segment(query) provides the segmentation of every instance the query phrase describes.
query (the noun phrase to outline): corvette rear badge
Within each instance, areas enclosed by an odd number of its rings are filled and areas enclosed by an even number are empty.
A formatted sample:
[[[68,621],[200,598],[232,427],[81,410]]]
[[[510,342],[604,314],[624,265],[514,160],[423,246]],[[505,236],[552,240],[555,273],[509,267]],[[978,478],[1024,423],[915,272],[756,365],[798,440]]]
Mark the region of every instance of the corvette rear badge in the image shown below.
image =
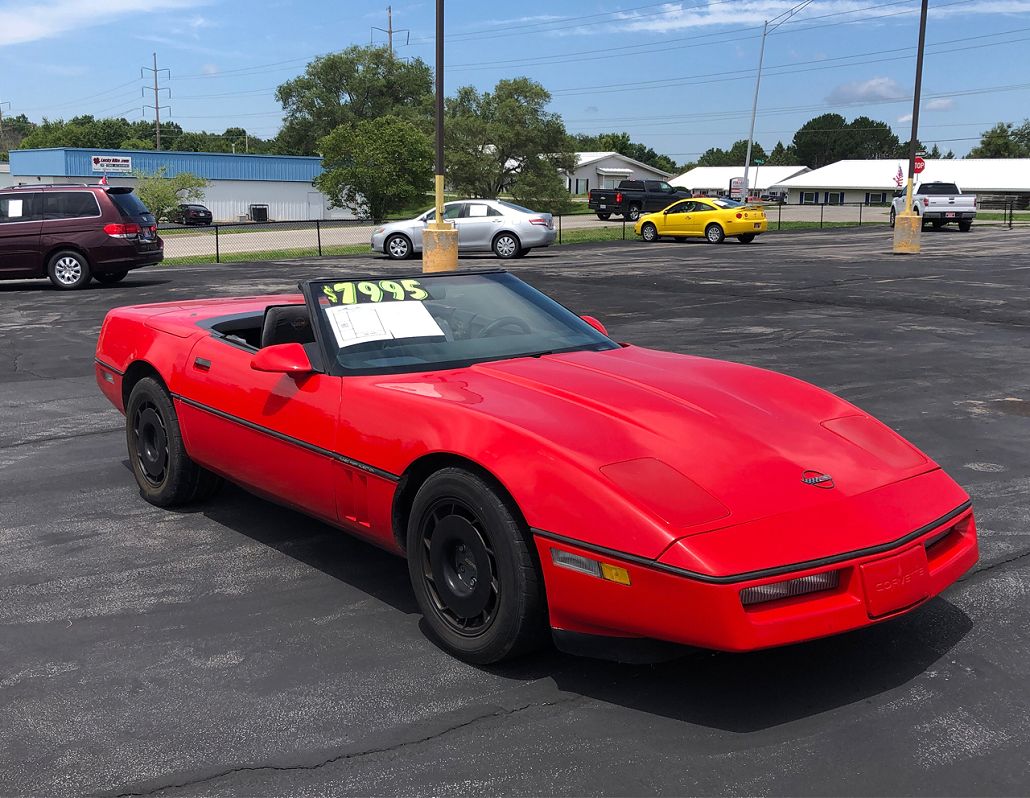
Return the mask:
[[[812,470],[807,470],[803,472],[801,481],[805,484],[815,486],[824,489],[831,489],[835,486],[831,475]]]

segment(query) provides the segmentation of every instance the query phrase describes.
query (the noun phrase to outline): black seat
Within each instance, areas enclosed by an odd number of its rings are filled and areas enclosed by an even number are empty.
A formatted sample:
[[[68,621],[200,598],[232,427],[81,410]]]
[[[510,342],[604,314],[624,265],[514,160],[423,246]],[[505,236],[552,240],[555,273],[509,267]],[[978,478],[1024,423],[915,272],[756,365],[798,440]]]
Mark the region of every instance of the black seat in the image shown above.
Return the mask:
[[[302,344],[313,343],[315,339],[310,319],[310,315],[306,305],[289,305],[271,306],[266,309],[263,321],[260,344],[262,348],[278,344],[289,343],[298,343]]]

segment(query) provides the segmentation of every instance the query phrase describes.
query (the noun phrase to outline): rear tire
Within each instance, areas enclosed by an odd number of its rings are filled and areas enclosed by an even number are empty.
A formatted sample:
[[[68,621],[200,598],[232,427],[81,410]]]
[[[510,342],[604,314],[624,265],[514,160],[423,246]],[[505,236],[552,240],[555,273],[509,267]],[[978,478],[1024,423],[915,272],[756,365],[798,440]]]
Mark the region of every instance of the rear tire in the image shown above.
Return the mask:
[[[117,283],[124,279],[127,275],[129,271],[110,272],[101,274],[94,274],[94,278],[100,283],[105,285]]]
[[[628,213],[628,219],[634,222],[638,220],[641,214],[641,206],[638,204],[633,204],[629,206]]]
[[[519,257],[522,249],[520,239],[513,233],[504,232],[497,235],[494,239],[492,245],[492,250],[497,257],[503,259],[510,259]]]
[[[964,220],[958,222],[958,227],[961,232],[970,232],[972,224],[972,220]]]
[[[646,222],[641,229],[641,235],[644,241],[648,243],[653,243],[658,241],[659,239],[657,228],[652,222]]]
[[[895,226],[896,216],[896,210],[892,207],[890,211],[889,218],[889,225],[892,230]]]
[[[595,214],[599,220],[606,221],[610,219],[612,213],[599,213]]]
[[[87,258],[78,252],[70,250],[58,252],[52,256],[48,264],[48,276],[55,287],[60,290],[72,290],[84,288],[89,282],[91,278],[91,272]]]
[[[725,234],[722,228],[717,223],[712,223],[707,226],[705,230],[705,237],[709,243],[716,244],[721,244],[725,238]]]
[[[147,377],[138,381],[131,391],[126,408],[126,437],[130,464],[142,497],[151,504],[162,507],[171,507],[204,500],[214,494],[222,485],[222,478],[196,464],[187,454],[172,401],[165,389],[157,380]]]
[[[752,242],[755,238],[755,234],[744,234],[737,237],[739,241],[743,244],[748,244]]]
[[[526,654],[545,640],[547,625],[542,582],[531,552],[531,538],[515,508],[480,476],[459,468],[445,468],[431,475],[419,489],[412,504],[406,536],[409,574],[413,589],[431,636],[450,654],[472,664],[488,664]]]

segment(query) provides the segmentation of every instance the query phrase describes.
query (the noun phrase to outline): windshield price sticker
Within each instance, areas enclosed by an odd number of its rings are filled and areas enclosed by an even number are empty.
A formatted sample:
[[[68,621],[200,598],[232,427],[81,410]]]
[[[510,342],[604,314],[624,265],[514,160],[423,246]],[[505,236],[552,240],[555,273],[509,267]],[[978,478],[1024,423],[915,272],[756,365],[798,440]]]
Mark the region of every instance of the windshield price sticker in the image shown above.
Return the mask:
[[[399,339],[444,338],[443,332],[424,304],[417,302],[407,302],[402,304],[386,303],[377,305],[368,303],[329,306],[325,311],[338,346],[344,348],[367,342]]]
[[[416,279],[391,280],[386,279],[377,281],[341,282],[323,286],[322,291],[332,305],[351,305],[361,303],[376,303],[386,301],[414,300],[419,301],[429,298],[429,293],[421,287],[420,281]]]

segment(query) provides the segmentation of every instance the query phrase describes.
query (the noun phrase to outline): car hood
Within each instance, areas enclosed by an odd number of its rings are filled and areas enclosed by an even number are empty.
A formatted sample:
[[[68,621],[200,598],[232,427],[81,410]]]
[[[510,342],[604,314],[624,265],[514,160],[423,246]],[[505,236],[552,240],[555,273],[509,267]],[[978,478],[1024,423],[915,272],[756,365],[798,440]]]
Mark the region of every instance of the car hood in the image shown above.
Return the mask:
[[[599,480],[670,530],[671,538],[713,530],[783,512],[785,508],[802,510],[843,500],[938,467],[894,432],[844,400],[799,380],[740,364],[631,347],[602,352],[582,352],[494,362],[436,375],[428,398],[467,405],[470,411],[491,415],[533,436],[569,465],[593,471]],[[410,381],[393,377],[383,388],[419,393],[413,384],[424,378],[413,375]]]

